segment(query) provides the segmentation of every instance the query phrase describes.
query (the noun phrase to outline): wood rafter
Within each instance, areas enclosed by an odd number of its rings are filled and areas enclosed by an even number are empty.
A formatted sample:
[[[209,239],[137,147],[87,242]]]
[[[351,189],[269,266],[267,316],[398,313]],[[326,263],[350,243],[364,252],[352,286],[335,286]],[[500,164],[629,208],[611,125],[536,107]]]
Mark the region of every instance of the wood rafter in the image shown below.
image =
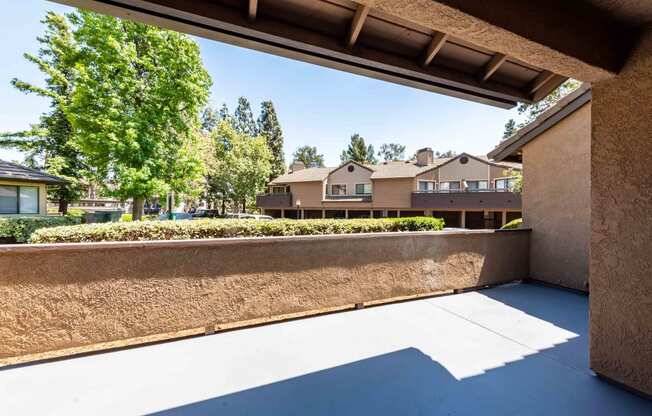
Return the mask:
[[[248,5],[248,17],[250,21],[255,21],[257,16],[258,0],[249,0]]]
[[[426,50],[422,63],[421,63],[423,67],[428,66],[445,43],[449,35],[441,32],[436,32]]]
[[[530,85],[530,89],[529,94],[533,94],[537,91],[551,79],[555,74],[550,71],[544,70],[534,79]]]
[[[499,68],[506,60],[507,56],[500,53],[496,53],[487,64],[484,69],[481,79],[484,82],[488,80]]]
[[[350,29],[346,40],[346,44],[348,48],[352,48],[355,44],[370,10],[370,6],[364,5],[358,5],[350,27]]]

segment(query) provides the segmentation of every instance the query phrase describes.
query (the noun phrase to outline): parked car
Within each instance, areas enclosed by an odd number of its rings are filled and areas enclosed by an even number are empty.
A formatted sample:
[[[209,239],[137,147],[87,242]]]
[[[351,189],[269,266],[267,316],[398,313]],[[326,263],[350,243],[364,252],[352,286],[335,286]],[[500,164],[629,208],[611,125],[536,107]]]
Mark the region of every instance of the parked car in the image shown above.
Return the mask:
[[[218,210],[208,209],[200,209],[193,213],[191,218],[196,219],[212,218],[216,218],[220,217],[219,211]]]
[[[159,215],[158,219],[162,221],[169,220],[190,220],[193,218],[191,214],[182,212],[175,212],[171,213],[164,213]]]
[[[273,217],[266,215],[251,214],[243,213],[227,213],[224,218],[239,219],[246,219],[267,220],[271,220],[274,218]]]

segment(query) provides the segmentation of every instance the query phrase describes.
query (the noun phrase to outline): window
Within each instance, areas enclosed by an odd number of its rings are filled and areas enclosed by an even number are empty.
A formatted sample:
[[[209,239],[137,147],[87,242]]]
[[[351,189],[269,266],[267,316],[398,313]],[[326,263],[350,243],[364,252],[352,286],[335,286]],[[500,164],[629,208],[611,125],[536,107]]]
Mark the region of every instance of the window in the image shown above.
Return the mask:
[[[435,190],[435,182],[433,181],[419,181],[418,184],[418,190],[424,192],[430,192]]]
[[[331,185],[331,195],[347,195],[346,188],[346,184],[335,184]]]
[[[272,186],[272,193],[275,194],[283,194],[287,193],[287,187],[285,186]]]
[[[481,180],[477,181],[467,181],[467,185],[469,190],[473,191],[474,190],[484,190],[488,188],[488,181],[484,180]]]
[[[496,189],[505,190],[511,189],[513,187],[515,178],[504,178],[502,179],[496,179],[495,184]]]
[[[372,193],[372,186],[369,182],[368,184],[356,184],[355,187],[355,191],[356,195],[368,195]]]
[[[460,188],[460,182],[454,181],[450,181],[452,182],[441,182],[440,185],[440,190],[445,190],[443,191],[450,190],[459,190]]]
[[[0,185],[0,214],[38,214],[39,210],[39,191],[38,187],[24,186],[14,186]]]

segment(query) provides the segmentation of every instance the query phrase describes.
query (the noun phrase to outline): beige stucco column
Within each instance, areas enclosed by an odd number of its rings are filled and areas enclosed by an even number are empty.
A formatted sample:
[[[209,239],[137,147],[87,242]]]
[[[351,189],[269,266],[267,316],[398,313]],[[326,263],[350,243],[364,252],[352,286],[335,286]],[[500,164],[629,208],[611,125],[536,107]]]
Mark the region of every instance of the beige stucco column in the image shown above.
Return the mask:
[[[508,211],[504,210],[502,212],[502,225],[505,225],[507,222],[507,212]]]
[[[460,224],[461,228],[466,228],[466,211],[462,210],[461,213]]]
[[[285,218],[285,210],[283,209],[281,209],[281,218]]]
[[[593,85],[591,163],[591,233],[590,266],[590,367],[599,374],[652,396],[652,279],[652,26],[648,26],[638,45],[617,77]]]
[[[374,211],[372,210],[370,210],[370,218],[374,218]]]
[[[346,209],[345,212],[345,217],[347,220],[349,216],[348,215],[348,209]]]
[[[324,213],[326,212],[323,208],[322,210],[322,219],[325,219],[326,218],[326,214]]]

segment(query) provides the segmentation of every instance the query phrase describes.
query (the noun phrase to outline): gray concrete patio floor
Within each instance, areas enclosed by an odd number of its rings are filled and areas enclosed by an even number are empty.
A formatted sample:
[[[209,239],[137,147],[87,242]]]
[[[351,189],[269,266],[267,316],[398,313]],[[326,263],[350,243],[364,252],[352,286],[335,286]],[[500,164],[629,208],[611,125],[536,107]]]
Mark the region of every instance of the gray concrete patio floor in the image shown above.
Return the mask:
[[[488,290],[381,306],[107,353],[0,370],[0,415],[134,415],[138,414],[187,415],[481,415],[652,415],[652,403],[596,378],[588,368],[587,337],[587,297],[556,289],[524,284],[505,286]]]

